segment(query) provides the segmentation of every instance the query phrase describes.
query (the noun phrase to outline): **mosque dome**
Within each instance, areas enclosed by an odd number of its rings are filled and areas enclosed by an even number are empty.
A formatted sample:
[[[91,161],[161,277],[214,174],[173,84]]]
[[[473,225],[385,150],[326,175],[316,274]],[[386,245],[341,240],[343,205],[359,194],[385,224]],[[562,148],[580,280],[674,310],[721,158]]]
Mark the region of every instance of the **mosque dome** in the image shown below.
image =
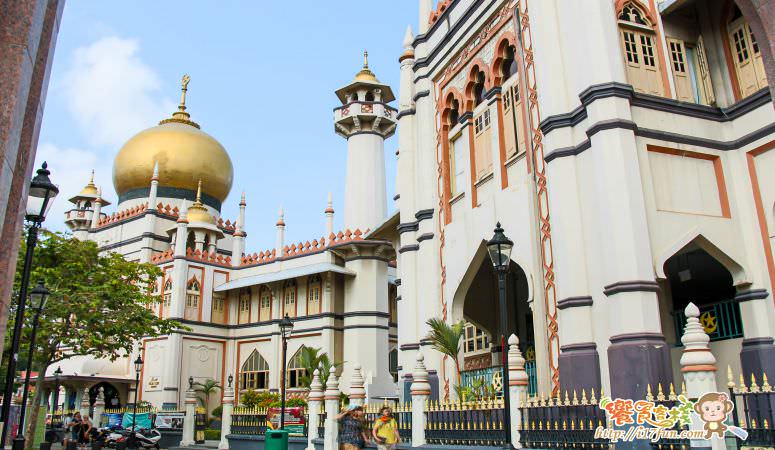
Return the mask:
[[[148,195],[143,191],[149,188],[151,176],[154,170],[154,165],[158,163],[158,178],[160,193],[166,190],[169,196],[176,194],[191,198],[199,180],[203,180],[207,188],[204,200],[206,204],[208,196],[217,200],[218,204],[210,204],[220,210],[220,203],[226,199],[231,189],[233,178],[233,166],[230,158],[224,147],[214,138],[200,129],[199,125],[190,120],[190,116],[185,110],[185,97],[189,76],[184,76],[181,104],[171,118],[163,120],[156,126],[140,132],[128,140],[117,154],[113,167],[113,183],[120,200]]]

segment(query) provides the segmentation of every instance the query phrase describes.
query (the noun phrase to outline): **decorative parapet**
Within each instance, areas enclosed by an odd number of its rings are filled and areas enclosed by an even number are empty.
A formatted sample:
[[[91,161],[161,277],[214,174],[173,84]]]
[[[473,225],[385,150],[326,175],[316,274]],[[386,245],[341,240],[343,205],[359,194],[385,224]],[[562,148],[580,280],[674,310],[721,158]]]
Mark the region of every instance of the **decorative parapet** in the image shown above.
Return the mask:
[[[97,228],[99,228],[134,217],[144,214],[148,207],[148,203],[144,203],[131,208],[117,212],[115,212],[109,216],[104,217],[99,219],[97,224]]]
[[[284,259],[322,252],[329,248],[346,243],[356,241],[364,241],[363,236],[367,234],[371,229],[367,229],[364,233],[359,229],[352,231],[348,229],[335,234],[331,233],[327,238],[322,236],[320,240],[315,239],[312,241],[301,242],[284,247]],[[243,266],[256,265],[271,263],[277,259],[276,250],[272,249],[264,252],[243,255],[241,261]]]
[[[430,26],[434,26],[433,25],[443,14],[446,10],[453,2],[453,0],[440,0],[437,5],[436,10],[431,12],[428,22]]]
[[[215,265],[230,266],[231,262],[231,257],[227,256],[226,257],[216,252],[212,252],[196,250],[192,250],[191,248],[187,248],[186,253],[186,258],[190,260],[196,260]]]
[[[162,252],[154,253],[151,257],[151,264],[158,264],[172,260],[174,256],[174,252],[172,248]]]

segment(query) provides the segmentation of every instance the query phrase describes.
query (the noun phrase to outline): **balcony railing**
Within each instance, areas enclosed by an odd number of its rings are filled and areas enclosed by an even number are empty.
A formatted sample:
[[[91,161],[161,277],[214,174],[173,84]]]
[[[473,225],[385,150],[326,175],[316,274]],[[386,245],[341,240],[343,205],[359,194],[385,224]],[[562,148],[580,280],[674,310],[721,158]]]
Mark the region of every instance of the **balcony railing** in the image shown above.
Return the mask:
[[[492,389],[497,397],[502,397],[502,385],[501,366],[496,366],[487,368],[464,371],[461,372],[461,385],[475,390],[480,387],[487,387],[484,389]],[[529,395],[534,395],[537,391],[536,366],[535,361],[527,361],[525,364],[525,369],[528,375],[528,391]]]
[[[733,300],[727,300],[699,307],[700,313],[699,319],[711,341],[716,341],[743,337],[743,329],[739,305],[739,303]],[[681,337],[683,334],[686,323],[686,318],[683,309],[673,312],[676,334],[676,345],[681,346]]]

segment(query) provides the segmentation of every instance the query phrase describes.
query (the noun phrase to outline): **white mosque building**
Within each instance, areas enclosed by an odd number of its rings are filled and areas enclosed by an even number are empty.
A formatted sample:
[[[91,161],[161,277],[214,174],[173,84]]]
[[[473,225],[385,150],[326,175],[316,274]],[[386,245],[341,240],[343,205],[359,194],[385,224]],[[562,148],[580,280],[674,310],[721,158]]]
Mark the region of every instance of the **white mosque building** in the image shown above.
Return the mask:
[[[365,65],[352,83],[336,92],[342,105],[335,110],[335,131],[348,140],[348,161],[344,222],[349,231],[327,230],[320,239],[289,246],[284,240],[282,215],[277,225],[277,246],[256,255],[245,255],[245,201],[236,222],[220,218],[219,210],[231,187],[232,166],[225,149],[190,120],[183,101],[173,117],[129,140],[116,158],[114,181],[119,197],[115,214],[105,216],[96,188],[90,185],[76,198],[66,220],[76,235],[133,259],[158,264],[166,274],[156,287],[165,299],[158,314],[180,318],[193,330],[142,343],[147,363],[142,378],[142,398],[156,404],[179,405],[186,377],[224,379],[233,373],[241,387],[278,389],[280,345],[277,322],[286,311],[297,320],[290,355],[303,345],[320,347],[345,364],[341,386],[346,392],[353,361],[361,363],[369,377],[370,395],[404,393],[418,351],[433,372],[434,392],[443,397],[454,395],[455,365],[430,347],[426,320],[433,317],[468,323],[460,357],[464,373],[490,374],[499,359],[497,291],[485,246],[499,220],[514,243],[508,286],[508,333],[515,333],[529,362],[532,389],[547,392],[571,388],[601,388],[617,397],[643,398],[647,386],[679,380],[683,309],[690,301],[698,305],[720,368],[775,378],[775,257],[775,179],[775,114],[755,35],[731,0],[597,0],[593,1],[469,0],[419,0],[419,34],[407,30],[399,65],[401,84],[396,110],[391,87],[380,84]],[[385,203],[384,142],[398,127],[397,212],[388,216]],[[96,375],[83,383],[114,379],[130,386],[128,361],[107,365],[82,360]],[[93,373],[73,366],[68,373]]]

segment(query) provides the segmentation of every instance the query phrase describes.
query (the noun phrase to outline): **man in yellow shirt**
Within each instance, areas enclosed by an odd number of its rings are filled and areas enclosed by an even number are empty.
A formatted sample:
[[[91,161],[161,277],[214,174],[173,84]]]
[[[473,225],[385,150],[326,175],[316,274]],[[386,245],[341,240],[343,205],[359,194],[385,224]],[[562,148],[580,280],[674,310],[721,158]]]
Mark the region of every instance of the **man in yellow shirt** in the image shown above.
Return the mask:
[[[378,450],[391,450],[395,449],[396,445],[400,440],[400,437],[396,421],[392,416],[392,409],[386,406],[380,410],[381,415],[374,423],[372,430],[372,434],[377,444]]]

